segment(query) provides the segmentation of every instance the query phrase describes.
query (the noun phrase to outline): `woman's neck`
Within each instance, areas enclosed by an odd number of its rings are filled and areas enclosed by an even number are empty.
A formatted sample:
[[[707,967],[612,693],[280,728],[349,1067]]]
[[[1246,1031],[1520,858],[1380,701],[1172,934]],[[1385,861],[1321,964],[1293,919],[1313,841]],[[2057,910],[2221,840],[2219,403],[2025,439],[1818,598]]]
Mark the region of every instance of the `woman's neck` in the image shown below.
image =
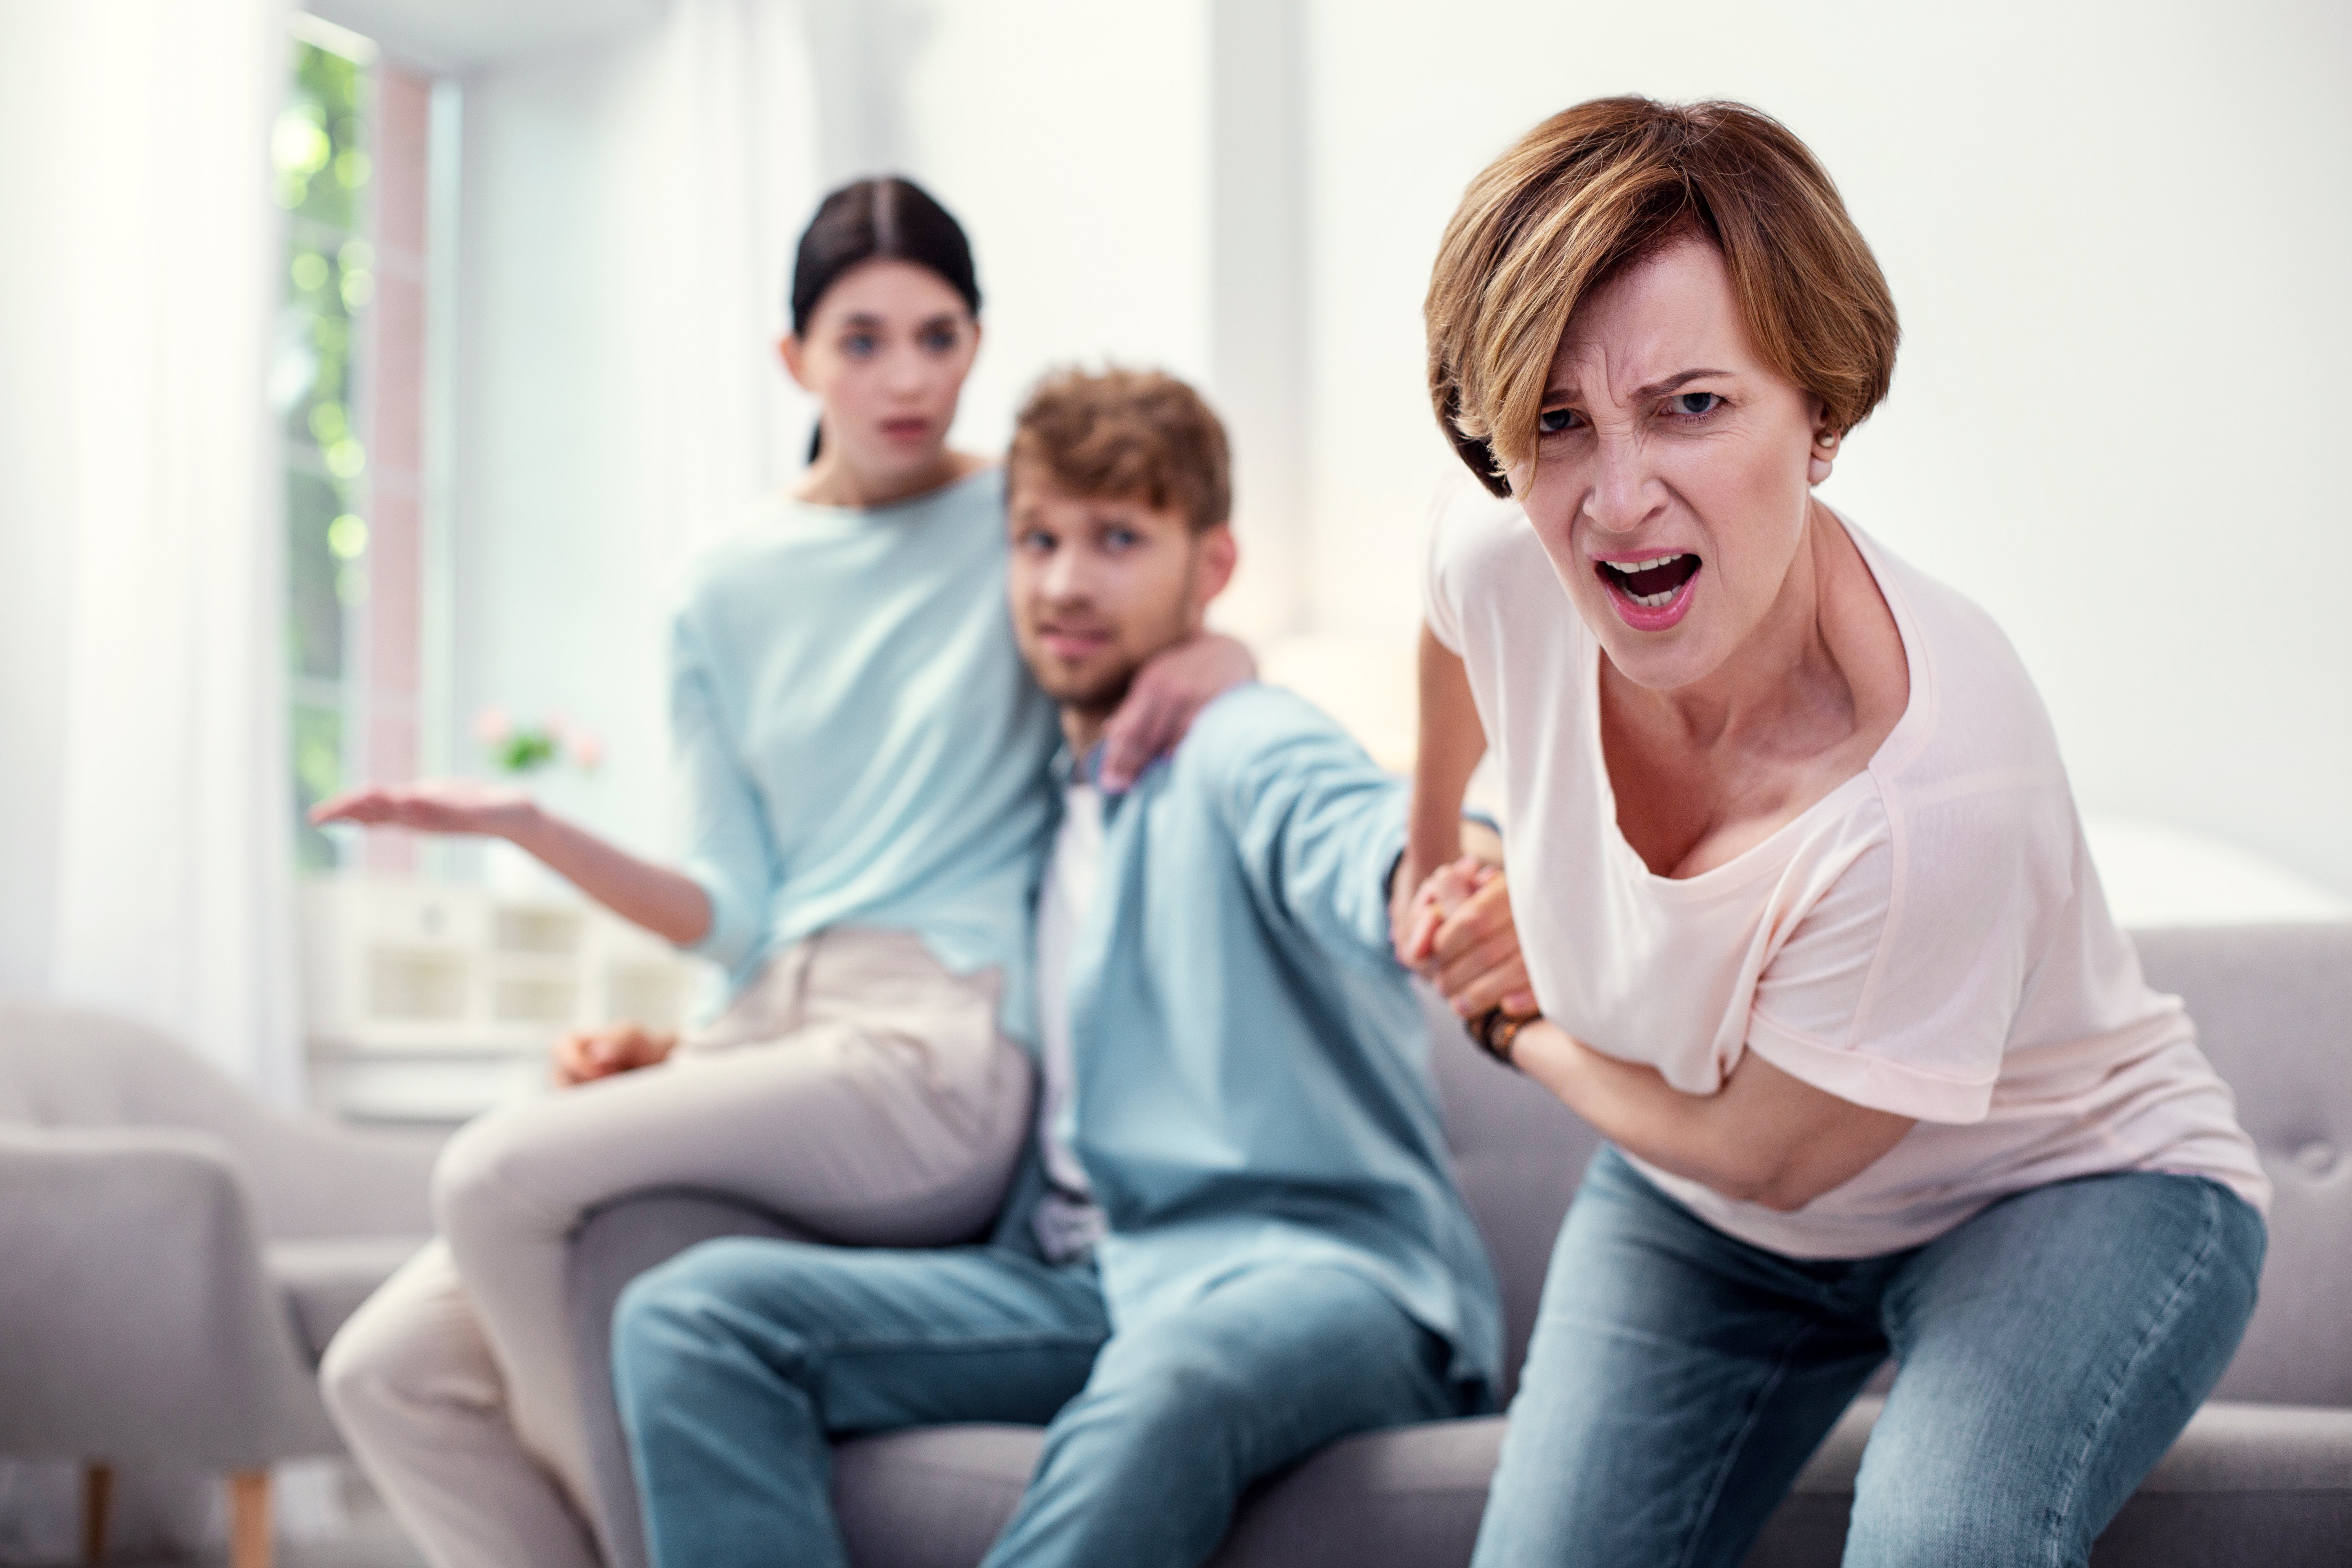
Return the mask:
[[[883,475],[860,472],[835,452],[822,452],[793,489],[794,499],[810,505],[863,509],[892,505],[926,495],[965,479],[987,465],[987,458],[943,447],[931,461],[916,468]]]
[[[1652,691],[1619,678],[1613,694],[1622,707],[1643,708],[1681,732],[1684,743],[1703,751],[1723,746],[1805,756],[1832,748],[1854,733],[1857,706],[1853,683],[1825,633],[1822,613],[1832,552],[1847,543],[1834,520],[1816,502],[1782,592],[1738,652],[1708,677],[1682,689]]]

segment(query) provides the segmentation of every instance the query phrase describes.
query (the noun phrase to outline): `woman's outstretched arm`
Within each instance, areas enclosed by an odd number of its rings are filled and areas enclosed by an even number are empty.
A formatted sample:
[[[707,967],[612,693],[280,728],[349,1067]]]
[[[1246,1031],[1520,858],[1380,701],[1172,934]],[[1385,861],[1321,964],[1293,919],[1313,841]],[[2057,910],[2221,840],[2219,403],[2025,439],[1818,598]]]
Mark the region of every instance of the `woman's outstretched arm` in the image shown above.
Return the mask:
[[[698,882],[682,873],[645,859],[541,809],[526,792],[457,780],[439,780],[403,785],[369,785],[320,803],[310,815],[314,823],[350,822],[373,826],[398,826],[424,832],[500,837],[516,844],[623,918],[679,945],[692,944],[709,931],[711,921],[710,900]]]

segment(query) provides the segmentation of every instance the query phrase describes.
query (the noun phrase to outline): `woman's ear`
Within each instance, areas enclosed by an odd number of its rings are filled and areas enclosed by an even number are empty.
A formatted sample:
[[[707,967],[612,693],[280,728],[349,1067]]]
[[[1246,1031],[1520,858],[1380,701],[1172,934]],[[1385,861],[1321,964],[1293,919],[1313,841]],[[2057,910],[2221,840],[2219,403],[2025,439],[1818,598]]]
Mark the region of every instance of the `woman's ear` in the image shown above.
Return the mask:
[[[1818,486],[1830,477],[1843,434],[1830,424],[1825,405],[1816,396],[1808,399],[1813,432],[1809,456],[1809,485]]]
[[[805,391],[811,391],[805,370],[804,344],[796,334],[787,334],[779,341],[779,352],[785,368],[796,384]]]
[[[1837,432],[1823,430],[1816,434],[1809,457],[1809,485],[1818,486],[1830,477],[1841,437]]]

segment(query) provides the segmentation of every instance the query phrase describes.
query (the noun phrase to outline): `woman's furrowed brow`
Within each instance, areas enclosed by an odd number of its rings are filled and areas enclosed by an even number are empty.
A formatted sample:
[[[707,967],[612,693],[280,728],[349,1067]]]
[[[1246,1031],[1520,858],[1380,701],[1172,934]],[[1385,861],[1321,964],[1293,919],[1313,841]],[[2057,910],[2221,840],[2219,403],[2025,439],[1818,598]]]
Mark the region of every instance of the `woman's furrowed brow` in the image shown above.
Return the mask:
[[[1711,368],[1696,368],[1684,371],[1639,389],[1635,395],[1639,401],[1669,395],[1692,381],[1706,378],[1729,375],[1730,372]]]
[[[1634,390],[1631,401],[1643,402],[1669,395],[1690,382],[1706,378],[1731,375],[1732,372],[1713,368],[1694,368],[1680,372]],[[1574,380],[1554,384],[1547,388],[1543,400],[1548,404],[1580,401],[1581,397],[1580,386]]]

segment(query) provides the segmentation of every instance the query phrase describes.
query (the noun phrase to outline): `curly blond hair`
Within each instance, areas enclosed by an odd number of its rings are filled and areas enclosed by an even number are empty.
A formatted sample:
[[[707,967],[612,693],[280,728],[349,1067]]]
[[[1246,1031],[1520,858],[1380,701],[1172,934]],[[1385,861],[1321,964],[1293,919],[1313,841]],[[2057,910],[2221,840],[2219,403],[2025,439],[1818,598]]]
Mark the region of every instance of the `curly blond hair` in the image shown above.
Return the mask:
[[[1189,384],[1165,373],[1113,367],[1097,373],[1071,367],[1051,373],[1034,387],[1017,417],[1007,465],[1014,471],[1032,466],[1063,489],[1081,497],[1138,500],[1154,510],[1179,509],[1197,534],[1228,521],[1231,508],[1230,460],[1226,434],[1217,416]]]

